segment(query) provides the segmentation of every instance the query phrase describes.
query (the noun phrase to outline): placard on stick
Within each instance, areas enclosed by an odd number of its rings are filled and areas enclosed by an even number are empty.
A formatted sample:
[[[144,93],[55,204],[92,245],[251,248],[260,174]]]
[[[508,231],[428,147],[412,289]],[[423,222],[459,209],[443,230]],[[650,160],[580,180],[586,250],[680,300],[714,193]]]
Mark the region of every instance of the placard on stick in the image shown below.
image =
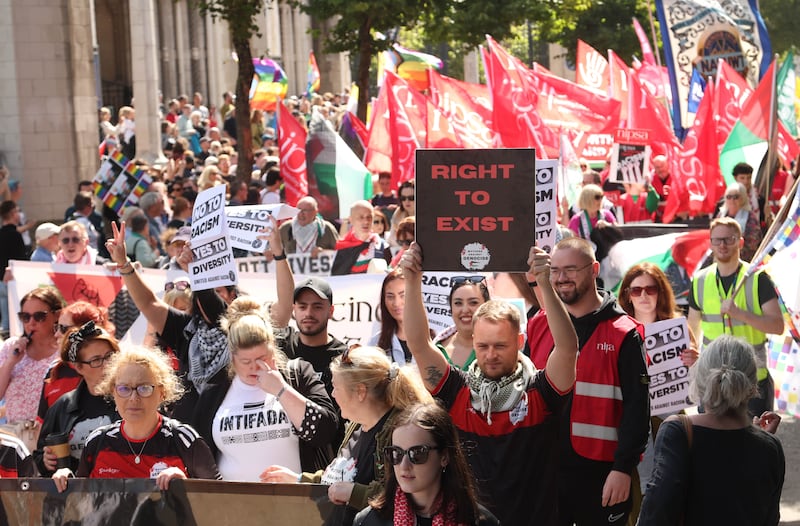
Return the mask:
[[[615,135],[615,143],[613,147],[611,163],[609,171],[609,180],[613,182],[645,184],[645,177],[649,172],[650,147],[649,142],[649,131],[636,129],[617,129]]]
[[[425,270],[452,271],[490,271],[523,272],[528,269],[527,261],[529,248],[535,241],[536,162],[534,149],[418,149],[416,153],[416,239],[424,250]]]

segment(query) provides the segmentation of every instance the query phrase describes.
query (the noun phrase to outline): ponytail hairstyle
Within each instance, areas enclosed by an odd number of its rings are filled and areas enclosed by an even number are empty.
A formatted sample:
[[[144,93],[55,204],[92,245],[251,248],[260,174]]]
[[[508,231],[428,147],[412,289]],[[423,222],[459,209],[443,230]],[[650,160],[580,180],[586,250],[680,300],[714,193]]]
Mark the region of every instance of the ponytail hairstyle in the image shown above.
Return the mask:
[[[742,339],[723,334],[714,340],[700,353],[700,357],[696,365],[690,389],[690,397],[694,402],[702,404],[707,412],[717,415],[746,412],[749,399],[757,394],[757,369],[753,347]]]
[[[441,508],[433,513],[443,512],[447,515],[447,507],[451,501],[455,504],[453,516],[445,516],[445,523],[464,524],[475,524],[478,516],[477,504],[478,500],[474,482],[474,476],[467,462],[460,444],[456,427],[447,411],[437,402],[416,404],[407,408],[394,419],[392,430],[408,425],[414,425],[429,433],[435,444],[443,454],[448,455],[448,462],[441,476]],[[376,510],[379,516],[386,518],[392,517],[394,510],[394,498],[398,485],[394,467],[387,463],[385,471],[383,491],[370,501],[370,505]]]
[[[425,389],[418,372],[413,366],[401,366],[391,362],[384,351],[376,347],[368,346],[353,347],[334,359],[330,366],[331,372],[341,379],[347,389],[355,390],[360,383],[366,387],[367,395],[370,399],[387,404],[393,408],[402,410],[411,405],[418,403],[432,403],[433,399],[429,392]]]
[[[265,306],[247,295],[235,299],[229,306],[226,313],[220,320],[220,327],[227,336],[227,341],[232,355],[236,355],[239,349],[248,349],[260,345],[265,345],[267,349],[273,356],[276,368],[285,375],[287,371],[287,366],[288,359],[284,353],[276,348],[274,335],[268,312]],[[233,374],[232,364],[229,370],[229,374]]]

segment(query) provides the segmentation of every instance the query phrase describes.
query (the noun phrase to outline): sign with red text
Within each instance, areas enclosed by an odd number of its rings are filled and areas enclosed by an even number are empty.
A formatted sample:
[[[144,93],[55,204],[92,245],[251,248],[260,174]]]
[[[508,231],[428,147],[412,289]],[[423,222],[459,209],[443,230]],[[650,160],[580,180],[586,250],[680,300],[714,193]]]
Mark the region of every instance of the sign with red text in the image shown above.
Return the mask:
[[[682,351],[690,346],[686,318],[680,317],[647,324],[645,328],[645,350],[647,354],[648,373],[650,377],[649,391],[650,397],[651,415],[658,415],[674,413],[691,405],[688,400],[689,386],[689,368],[683,364],[681,357]]]
[[[649,143],[649,131],[636,129],[617,129],[614,138],[614,143],[609,174],[609,181],[623,183],[634,183],[645,184],[645,175],[649,173],[650,148]]]
[[[529,249],[535,242],[535,228],[536,170],[534,149],[417,149],[416,156],[416,238],[423,250],[425,270],[450,271],[492,271],[523,272],[528,269],[527,261]]]

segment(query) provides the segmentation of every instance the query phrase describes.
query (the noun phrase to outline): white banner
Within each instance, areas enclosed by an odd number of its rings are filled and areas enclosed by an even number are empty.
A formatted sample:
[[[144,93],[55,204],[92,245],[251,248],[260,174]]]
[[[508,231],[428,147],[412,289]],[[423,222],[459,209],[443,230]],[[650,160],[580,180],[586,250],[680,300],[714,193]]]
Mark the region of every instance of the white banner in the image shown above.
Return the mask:
[[[690,346],[686,318],[682,317],[652,323],[645,326],[645,349],[647,354],[648,372],[650,376],[650,398],[652,415],[669,414],[674,413],[691,405],[688,400],[689,386],[689,368],[684,365],[681,359],[682,351]]]
[[[237,274],[231,246],[228,240],[227,224],[225,218],[225,185],[220,185],[201,192],[197,197],[193,210],[191,232],[191,247],[193,254],[193,260],[189,265],[189,273],[193,290],[205,290],[223,286],[233,285],[237,284]]]
[[[325,250],[320,252],[317,257],[312,257],[308,254],[287,254],[287,259],[293,274],[298,275],[329,276],[336,253],[337,251]],[[252,256],[244,258],[236,258],[235,260],[240,274],[244,272],[263,273],[275,273],[275,262],[267,262],[263,256]]]
[[[293,218],[297,215],[298,209],[287,204],[273,204],[271,205],[263,205],[229,206],[225,207],[225,213],[230,243],[232,247],[248,251],[263,252],[267,244],[266,240],[259,239],[259,231],[270,225],[269,216],[275,217],[276,221]]]

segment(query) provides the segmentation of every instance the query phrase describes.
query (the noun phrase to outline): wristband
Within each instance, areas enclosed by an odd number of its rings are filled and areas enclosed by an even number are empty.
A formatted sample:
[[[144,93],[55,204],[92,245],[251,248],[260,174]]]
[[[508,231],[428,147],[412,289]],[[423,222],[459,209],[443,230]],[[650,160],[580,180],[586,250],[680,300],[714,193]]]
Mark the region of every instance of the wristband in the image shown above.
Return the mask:
[[[284,393],[286,391],[286,387],[282,387],[276,395],[276,397],[275,395],[276,400],[280,400],[280,398]]]
[[[119,267],[118,270],[119,274],[125,276],[133,274],[135,272],[135,268],[132,263],[132,262],[129,258],[122,267]],[[130,267],[130,271],[126,272],[123,272],[123,269],[128,268]]]
[[[285,252],[283,254],[279,255],[274,255],[273,257],[275,261],[279,261],[286,260],[287,258],[287,256]]]

